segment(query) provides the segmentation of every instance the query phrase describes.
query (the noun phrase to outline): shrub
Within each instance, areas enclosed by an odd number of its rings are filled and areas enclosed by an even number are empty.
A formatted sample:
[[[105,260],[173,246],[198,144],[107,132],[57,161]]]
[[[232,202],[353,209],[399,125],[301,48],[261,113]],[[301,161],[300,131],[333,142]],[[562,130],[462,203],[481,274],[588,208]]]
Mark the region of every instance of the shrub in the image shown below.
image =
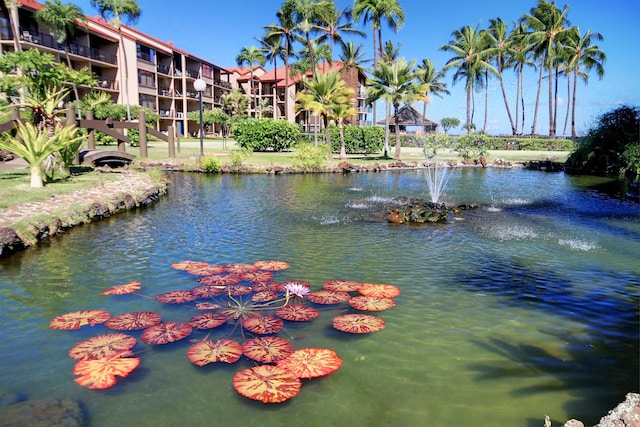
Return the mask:
[[[344,125],[343,130],[346,153],[351,154],[371,154],[380,152],[384,144],[384,128],[376,126],[359,127],[351,125]],[[333,152],[339,152],[340,148],[340,141],[339,130],[337,126],[331,124],[330,129],[330,134]]]
[[[265,118],[256,118],[236,121],[233,125],[232,130],[233,136],[240,147],[246,149],[254,151],[266,151],[271,150],[278,151],[288,150],[300,141],[302,137],[302,133],[299,126],[288,122],[284,120],[276,120]]]
[[[221,173],[221,163],[218,157],[209,155],[206,155],[199,158],[200,169],[207,173]]]
[[[237,148],[239,149],[234,149],[232,150],[230,155],[231,159],[231,162],[234,167],[239,168],[249,155],[250,151],[246,149],[242,148]]]
[[[321,144],[317,147],[310,143],[306,142],[301,142],[297,144],[296,149],[294,164],[299,170],[307,172],[315,171],[319,171],[326,162],[327,156],[327,148],[326,144]]]
[[[467,160],[487,155],[488,149],[488,138],[486,134],[478,133],[474,133],[459,137],[455,143],[454,148],[463,159]]]

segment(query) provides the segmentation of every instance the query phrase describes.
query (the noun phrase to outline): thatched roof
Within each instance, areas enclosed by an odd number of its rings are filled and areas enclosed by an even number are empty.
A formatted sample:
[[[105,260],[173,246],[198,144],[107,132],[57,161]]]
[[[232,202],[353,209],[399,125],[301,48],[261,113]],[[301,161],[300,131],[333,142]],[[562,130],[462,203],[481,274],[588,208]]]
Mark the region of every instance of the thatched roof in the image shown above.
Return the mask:
[[[399,109],[397,114],[398,118],[398,123],[401,130],[409,126],[417,126],[422,127],[426,132],[433,131],[437,128],[438,124],[432,121],[424,116],[412,106],[408,104],[406,104]],[[395,125],[395,116],[391,116],[389,119],[389,124],[393,126]],[[377,122],[377,124],[385,124],[385,119],[384,119]]]

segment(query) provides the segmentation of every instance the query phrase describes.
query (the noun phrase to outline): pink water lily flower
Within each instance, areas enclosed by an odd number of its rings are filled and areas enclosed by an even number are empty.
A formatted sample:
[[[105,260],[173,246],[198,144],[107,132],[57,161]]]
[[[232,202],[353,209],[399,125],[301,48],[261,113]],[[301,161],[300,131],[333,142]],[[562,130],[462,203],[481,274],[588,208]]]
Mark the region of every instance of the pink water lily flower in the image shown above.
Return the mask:
[[[286,292],[286,297],[293,296],[297,297],[302,298],[310,292],[310,288],[302,283],[293,282],[289,282],[284,285],[284,289]]]

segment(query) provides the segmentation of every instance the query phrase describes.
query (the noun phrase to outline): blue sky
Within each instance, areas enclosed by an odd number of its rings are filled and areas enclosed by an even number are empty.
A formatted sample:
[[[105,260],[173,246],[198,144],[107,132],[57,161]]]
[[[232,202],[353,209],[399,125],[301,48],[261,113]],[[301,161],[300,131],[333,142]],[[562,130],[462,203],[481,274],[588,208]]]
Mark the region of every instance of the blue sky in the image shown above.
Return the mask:
[[[171,41],[178,47],[223,67],[235,66],[235,58],[243,46],[257,45],[255,38],[263,35],[263,27],[276,21],[275,14],[283,0],[246,0],[239,3],[227,0],[137,0],[143,13],[134,27],[163,41]],[[558,7],[569,5],[569,19],[572,25],[578,26],[583,34],[589,29],[600,32],[605,40],[597,43],[607,56],[604,78],[600,81],[595,73],[590,75],[588,85],[579,84],[576,123],[579,134],[585,132],[599,115],[623,104],[640,106],[640,55],[638,51],[638,38],[637,21],[640,16],[640,3],[636,0],[576,0],[571,2],[556,0]],[[402,44],[400,54],[407,59],[419,61],[430,57],[440,69],[451,56],[439,48],[449,43],[453,31],[465,25],[487,27],[490,19],[499,17],[509,24],[536,6],[538,0],[460,0],[452,1],[398,0],[406,15],[406,25],[396,33],[383,27],[383,38]],[[427,116],[437,122],[444,117],[457,117],[463,123],[466,116],[466,101],[463,81],[452,85],[450,72],[445,79],[452,94],[443,98],[434,97],[427,109]],[[494,80],[490,85],[489,117],[487,129],[490,134],[509,133],[510,129],[498,83]],[[537,72],[529,68],[526,73],[525,97],[526,133],[531,130],[536,88]],[[543,91],[536,133],[548,133],[547,97],[543,87]],[[566,108],[566,83],[561,81],[557,133],[562,135]],[[484,94],[476,93],[475,125],[481,129],[484,116]],[[353,41],[361,42],[368,56],[372,58],[372,38],[370,28],[357,24],[368,36]],[[515,74],[507,70],[504,79],[511,104],[515,96]],[[89,16],[98,15],[88,0],[66,0],[77,5]],[[351,0],[336,0],[340,8],[353,4]]]

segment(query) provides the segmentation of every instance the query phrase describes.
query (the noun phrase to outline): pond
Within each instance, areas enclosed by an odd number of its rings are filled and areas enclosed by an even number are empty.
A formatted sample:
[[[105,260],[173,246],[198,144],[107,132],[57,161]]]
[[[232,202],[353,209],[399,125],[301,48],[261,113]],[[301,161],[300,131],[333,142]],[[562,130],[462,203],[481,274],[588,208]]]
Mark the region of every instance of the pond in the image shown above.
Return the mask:
[[[465,168],[453,171],[441,200],[448,204],[477,202],[480,208],[466,211],[444,224],[415,226],[388,224],[382,215],[385,204],[398,195],[428,199],[424,171],[276,176],[218,176],[174,174],[168,195],[149,208],[86,225],[0,262],[0,315],[3,337],[0,343],[0,395],[29,398],[68,397],[81,401],[92,426],[297,426],[541,426],[546,413],[557,426],[574,416],[591,426],[638,386],[640,210],[637,203],[622,200],[595,189],[598,179],[522,170]],[[308,281],[315,291],[331,279],[395,285],[401,290],[394,308],[374,313],[385,321],[386,329],[368,334],[349,334],[332,329],[332,317],[356,310],[346,307],[317,306],[322,315],[306,323],[286,322],[282,333],[297,348],[315,347],[332,349],[344,360],[340,369],[325,377],[305,381],[298,396],[281,404],[264,404],[238,395],[231,384],[235,373],[254,365],[246,356],[234,364],[217,363],[198,368],[186,358],[188,347],[205,337],[206,331],[165,346],[151,346],[139,341],[134,350],[141,361],[139,368],[108,390],[90,390],[75,384],[69,349],[82,340],[111,331],[101,325],[70,331],[48,329],[52,317],[79,310],[103,309],[114,315],[132,311],[157,311],[165,321],[187,321],[198,311],[191,307],[158,303],[153,297],[169,290],[197,287],[196,277],[171,267],[182,260],[202,261],[214,265],[272,260],[286,260],[292,267],[276,274],[275,281]],[[132,281],[141,281],[140,295],[103,296],[102,290]],[[210,334],[232,334],[230,327]]]

